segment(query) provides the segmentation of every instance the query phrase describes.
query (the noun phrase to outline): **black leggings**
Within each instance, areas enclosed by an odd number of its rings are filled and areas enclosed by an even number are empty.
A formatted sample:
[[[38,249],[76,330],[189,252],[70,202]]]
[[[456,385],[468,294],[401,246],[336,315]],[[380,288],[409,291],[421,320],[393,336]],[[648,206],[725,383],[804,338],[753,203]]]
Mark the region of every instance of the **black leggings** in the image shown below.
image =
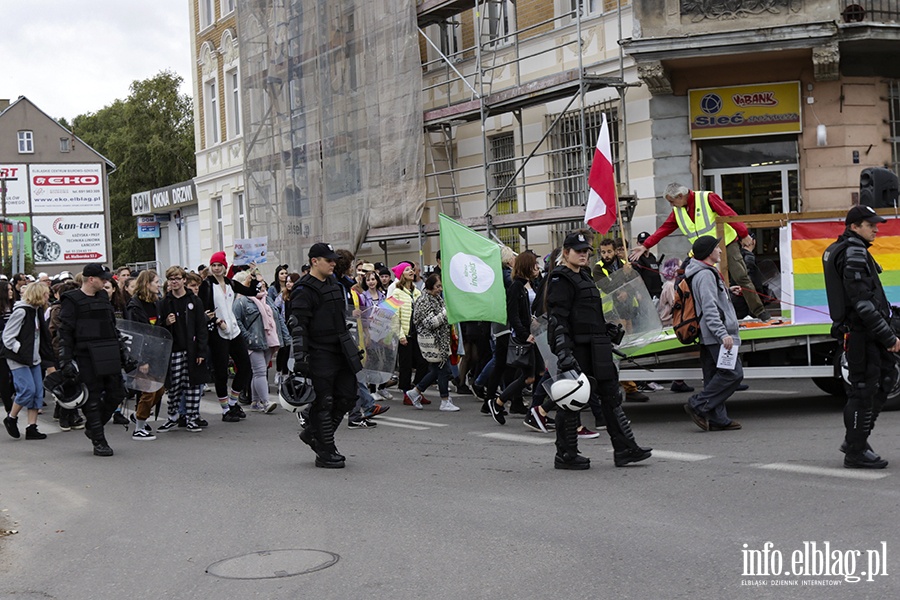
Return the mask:
[[[221,337],[216,331],[209,336],[209,346],[212,362],[216,394],[219,399],[228,398],[228,361],[229,355],[234,362],[236,373],[232,385],[232,389],[239,393],[245,388],[251,376],[251,366],[247,347],[242,336],[238,336],[232,340],[227,340]]]
[[[8,414],[12,409],[14,391],[14,387],[11,373],[6,359],[0,357],[0,397],[2,397],[3,406]]]

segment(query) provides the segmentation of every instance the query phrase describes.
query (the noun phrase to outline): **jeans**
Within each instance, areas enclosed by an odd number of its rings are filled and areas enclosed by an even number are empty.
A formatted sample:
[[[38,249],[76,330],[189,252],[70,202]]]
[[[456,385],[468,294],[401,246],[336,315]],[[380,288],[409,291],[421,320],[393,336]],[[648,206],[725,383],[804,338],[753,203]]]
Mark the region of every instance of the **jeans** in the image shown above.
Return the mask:
[[[734,394],[743,379],[743,368],[739,357],[734,370],[720,369],[716,367],[720,350],[720,344],[700,344],[700,356],[704,385],[702,390],[689,399],[689,405],[700,415],[706,418],[712,424],[725,426],[731,423],[731,419],[727,415],[725,404],[726,400]]]
[[[42,409],[44,393],[42,373],[40,364],[34,366],[24,366],[19,368],[11,369],[12,377],[16,393],[14,402],[26,409]]]
[[[440,397],[443,399],[449,398],[449,381],[451,377],[451,372],[449,360],[446,360],[442,363],[429,363],[429,371],[415,387],[419,392],[423,392],[437,380]]]
[[[374,398],[366,385],[362,383],[358,383],[359,392],[357,401],[353,409],[349,415],[349,420],[354,421],[359,420],[364,412],[373,407],[375,403]]]

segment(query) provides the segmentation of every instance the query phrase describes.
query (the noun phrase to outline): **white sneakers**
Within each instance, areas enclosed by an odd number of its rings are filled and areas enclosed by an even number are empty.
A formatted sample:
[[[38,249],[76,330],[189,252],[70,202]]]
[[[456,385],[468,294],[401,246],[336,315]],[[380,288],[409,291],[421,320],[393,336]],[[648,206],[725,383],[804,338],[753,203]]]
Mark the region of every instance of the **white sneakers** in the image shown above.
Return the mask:
[[[461,410],[459,407],[453,404],[451,399],[447,398],[448,399],[442,399],[440,409],[442,411],[453,412]]]

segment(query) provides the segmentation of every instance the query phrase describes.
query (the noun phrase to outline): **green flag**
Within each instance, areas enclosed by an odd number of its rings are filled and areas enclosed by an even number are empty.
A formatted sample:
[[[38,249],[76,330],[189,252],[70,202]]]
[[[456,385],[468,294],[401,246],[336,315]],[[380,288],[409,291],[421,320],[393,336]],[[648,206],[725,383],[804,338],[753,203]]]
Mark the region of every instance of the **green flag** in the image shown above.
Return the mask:
[[[443,214],[439,215],[443,291],[450,324],[466,321],[486,321],[506,323],[506,297],[501,266],[500,247],[495,243]]]

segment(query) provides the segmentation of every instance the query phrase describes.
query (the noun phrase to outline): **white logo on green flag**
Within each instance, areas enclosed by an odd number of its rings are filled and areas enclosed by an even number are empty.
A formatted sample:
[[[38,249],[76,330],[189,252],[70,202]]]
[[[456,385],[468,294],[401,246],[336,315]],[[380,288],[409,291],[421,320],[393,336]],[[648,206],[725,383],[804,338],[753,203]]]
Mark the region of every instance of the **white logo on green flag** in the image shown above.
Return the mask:
[[[444,267],[443,290],[449,323],[457,323],[465,321],[487,321],[506,323],[506,300],[501,267],[500,246],[471,229],[442,214],[439,216],[441,254],[445,258]]]
[[[453,284],[461,291],[481,294],[488,291],[495,279],[494,272],[482,259],[467,253],[459,252],[451,258],[449,271]]]

